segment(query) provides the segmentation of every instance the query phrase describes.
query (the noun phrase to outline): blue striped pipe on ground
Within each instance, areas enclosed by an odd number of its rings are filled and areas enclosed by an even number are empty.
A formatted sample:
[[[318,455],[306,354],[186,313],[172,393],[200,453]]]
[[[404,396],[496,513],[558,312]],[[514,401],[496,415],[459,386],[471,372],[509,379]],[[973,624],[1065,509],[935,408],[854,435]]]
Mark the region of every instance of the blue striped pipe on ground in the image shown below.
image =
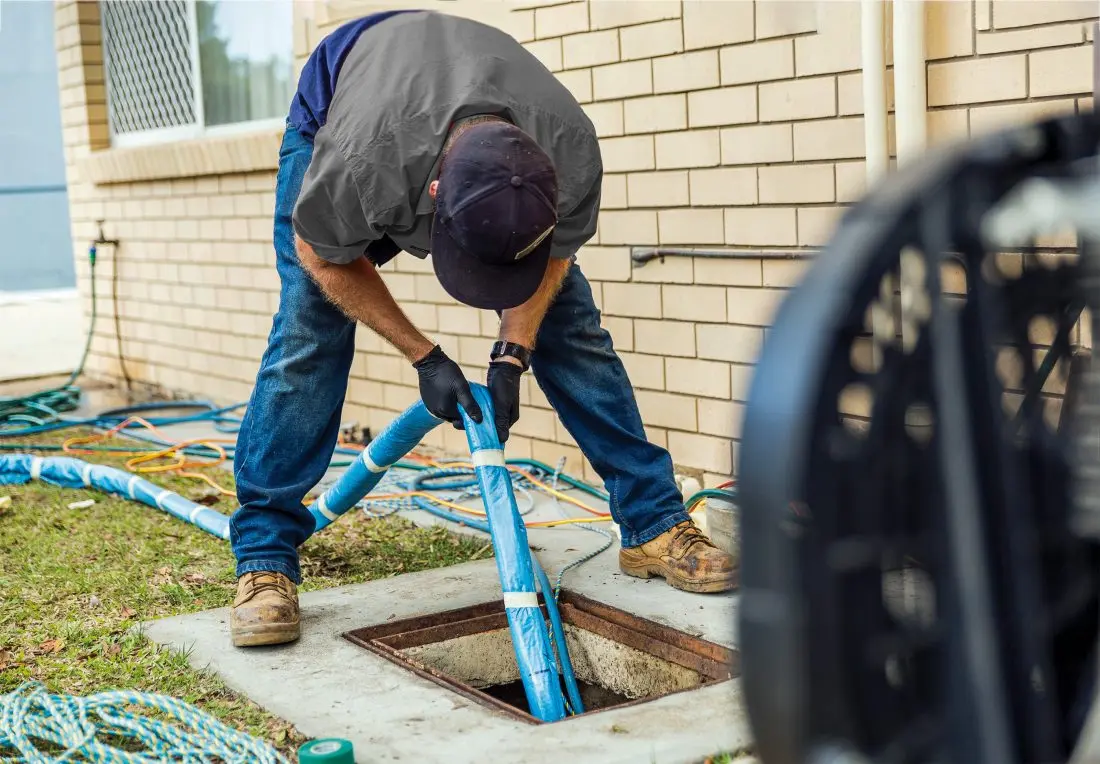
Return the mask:
[[[396,418],[374,439],[368,444],[340,478],[308,507],[315,521],[315,532],[322,530],[352,508],[376,486],[389,468],[413,450],[428,433],[442,422],[428,411],[422,401],[417,401]]]
[[[0,455],[0,484],[21,484],[37,479],[57,486],[71,488],[93,488],[140,502],[168,513],[224,540],[229,539],[229,518],[215,510],[187,499],[169,490],[160,487],[138,476],[112,467],[90,463],[70,457],[40,457],[28,454]]]
[[[494,423],[492,402],[488,389],[482,385],[471,383],[471,390],[484,415],[482,423],[476,423],[462,410],[462,415],[476,475],[480,486],[502,589],[504,603],[521,676],[532,715],[544,721],[556,721],[564,718],[566,714],[559,676],[555,667],[553,650],[538,601],[534,569],[524,524],[518,512],[512,484]],[[545,592],[545,597],[552,597],[552,592]]]

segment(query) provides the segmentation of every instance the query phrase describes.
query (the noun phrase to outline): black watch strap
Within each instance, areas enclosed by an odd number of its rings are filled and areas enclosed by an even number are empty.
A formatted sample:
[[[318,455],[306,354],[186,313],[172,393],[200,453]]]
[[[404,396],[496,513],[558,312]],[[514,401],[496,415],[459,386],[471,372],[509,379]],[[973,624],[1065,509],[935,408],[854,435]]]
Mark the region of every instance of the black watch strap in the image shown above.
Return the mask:
[[[503,356],[508,356],[519,360],[525,372],[529,367],[530,363],[531,351],[525,347],[516,343],[504,341],[497,341],[492,347],[490,355],[490,359],[494,361]]]

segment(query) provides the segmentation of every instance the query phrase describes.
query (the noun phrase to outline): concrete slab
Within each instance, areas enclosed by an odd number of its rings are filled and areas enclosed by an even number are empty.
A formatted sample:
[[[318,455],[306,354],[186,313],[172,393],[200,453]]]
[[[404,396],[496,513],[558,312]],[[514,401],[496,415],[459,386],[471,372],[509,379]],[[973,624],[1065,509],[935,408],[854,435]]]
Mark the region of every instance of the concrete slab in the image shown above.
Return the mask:
[[[147,623],[147,634],[158,643],[186,653],[193,667],[215,671],[228,685],[298,727],[306,736],[341,736],[354,742],[358,761],[479,762],[489,760],[513,762],[649,762],[686,764],[723,750],[735,750],[751,743],[736,680],[630,707],[608,710],[553,724],[531,725],[476,704],[350,643],[339,635],[350,629],[499,599],[499,585],[494,561],[487,560],[357,585],[302,594],[303,638],[293,645],[245,650],[229,646],[227,608]],[[590,597],[729,646],[734,644],[735,595],[692,595],[674,591],[662,583],[641,581],[617,575],[613,569],[614,555],[608,554],[582,569],[568,587]],[[560,564],[566,548],[537,554],[548,573]],[[572,530],[557,532],[582,545],[590,534]]]

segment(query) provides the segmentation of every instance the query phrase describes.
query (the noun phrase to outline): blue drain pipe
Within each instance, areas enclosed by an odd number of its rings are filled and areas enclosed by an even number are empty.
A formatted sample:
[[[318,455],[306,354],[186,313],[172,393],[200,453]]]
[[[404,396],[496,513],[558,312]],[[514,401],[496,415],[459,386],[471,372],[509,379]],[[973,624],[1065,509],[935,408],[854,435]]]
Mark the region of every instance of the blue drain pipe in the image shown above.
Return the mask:
[[[25,454],[0,455],[0,484],[23,484],[35,479],[65,488],[94,488],[139,502],[166,512],[223,540],[229,540],[229,518],[221,513],[154,484],[136,475],[108,466],[95,464],[68,457],[41,457]]]
[[[322,493],[308,508],[314,519],[316,533],[326,527],[351,509],[379,483],[390,467],[415,448],[426,435],[443,421],[430,413],[421,401],[417,401],[395,419],[364,448],[335,484]]]
[[[481,490],[503,594],[504,603],[520,673],[532,715],[543,721],[558,721],[566,715],[559,677],[555,666],[554,653],[538,602],[533,559],[529,547],[524,523],[518,512],[512,484],[494,422],[492,400],[487,388],[478,384],[471,384],[472,394],[484,414],[482,423],[476,423],[460,407],[476,476]],[[544,590],[544,599],[549,602],[554,594]],[[567,646],[563,643],[560,647],[564,655]]]
[[[532,715],[544,721],[556,721],[565,717],[566,712],[552,647],[538,602],[534,563],[529,548],[524,524],[518,512],[511,481],[493,419],[491,396],[483,385],[471,384],[472,393],[483,413],[483,423],[476,423],[461,411],[475,473],[480,486],[488,521],[463,520],[468,525],[490,533],[502,589],[504,604],[522,681]],[[440,422],[418,400],[377,436],[348,470],[309,507],[319,531],[356,505],[381,479],[390,466],[404,456]],[[552,607],[552,591],[544,589],[544,600]],[[563,634],[560,648],[564,656],[566,649]],[[570,685],[576,684],[570,673]]]

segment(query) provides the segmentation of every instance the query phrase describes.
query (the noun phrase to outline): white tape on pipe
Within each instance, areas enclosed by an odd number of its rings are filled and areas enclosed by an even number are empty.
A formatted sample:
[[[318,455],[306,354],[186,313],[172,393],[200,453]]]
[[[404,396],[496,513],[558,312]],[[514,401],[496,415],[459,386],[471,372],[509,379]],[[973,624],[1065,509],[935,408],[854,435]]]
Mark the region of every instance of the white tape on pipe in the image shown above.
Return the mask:
[[[389,465],[383,466],[376,463],[371,457],[368,450],[364,449],[361,456],[361,460],[368,470],[373,473],[380,473],[386,471]]]
[[[537,593],[532,592],[504,592],[503,598],[506,609],[517,608],[538,608],[538,603]]]
[[[322,494],[315,503],[317,510],[325,517],[331,521],[336,521],[339,517],[328,509],[325,498],[325,494]]]
[[[475,467],[487,467],[491,466],[504,467],[505,465],[504,453],[502,449],[482,449],[472,452],[472,461]]]

